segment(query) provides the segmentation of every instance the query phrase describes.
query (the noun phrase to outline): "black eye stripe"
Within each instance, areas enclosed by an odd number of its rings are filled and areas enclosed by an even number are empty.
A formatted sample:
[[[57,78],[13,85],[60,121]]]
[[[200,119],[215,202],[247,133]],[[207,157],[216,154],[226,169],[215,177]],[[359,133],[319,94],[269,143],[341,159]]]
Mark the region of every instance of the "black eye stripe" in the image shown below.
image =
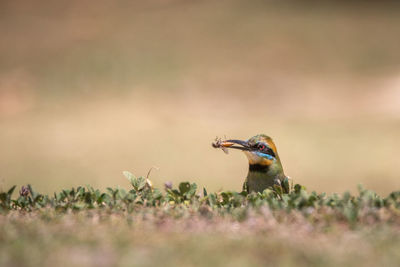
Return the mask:
[[[276,155],[272,149],[273,148],[270,148],[267,144],[261,143],[257,143],[254,145],[254,149],[266,154],[270,155],[274,157],[276,157]]]
[[[276,157],[275,153],[274,152],[271,148],[267,148],[267,152],[266,150],[267,154],[268,154],[274,157]]]

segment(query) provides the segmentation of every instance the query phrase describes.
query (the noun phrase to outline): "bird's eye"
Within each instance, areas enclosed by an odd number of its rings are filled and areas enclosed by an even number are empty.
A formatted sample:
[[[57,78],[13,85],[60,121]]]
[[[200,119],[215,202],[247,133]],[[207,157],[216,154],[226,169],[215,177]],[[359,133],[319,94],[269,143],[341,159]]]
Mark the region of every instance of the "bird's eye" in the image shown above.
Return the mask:
[[[261,144],[258,145],[258,150],[261,151],[263,151],[265,149],[265,145]]]

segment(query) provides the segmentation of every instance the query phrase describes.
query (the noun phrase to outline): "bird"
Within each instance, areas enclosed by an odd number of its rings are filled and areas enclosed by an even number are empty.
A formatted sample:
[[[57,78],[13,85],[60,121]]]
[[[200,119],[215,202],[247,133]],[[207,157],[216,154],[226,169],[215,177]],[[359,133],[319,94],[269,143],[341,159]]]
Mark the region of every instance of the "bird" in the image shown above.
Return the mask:
[[[276,146],[271,137],[264,134],[259,134],[247,140],[239,140],[233,139],[227,140],[217,139],[211,144],[215,148],[222,148],[227,154],[227,149],[235,149],[242,150],[248,158],[249,166],[248,174],[243,185],[243,190],[249,192],[262,192],[266,189],[275,185],[280,186],[285,179],[291,179],[285,175],[283,169],[277,150]]]

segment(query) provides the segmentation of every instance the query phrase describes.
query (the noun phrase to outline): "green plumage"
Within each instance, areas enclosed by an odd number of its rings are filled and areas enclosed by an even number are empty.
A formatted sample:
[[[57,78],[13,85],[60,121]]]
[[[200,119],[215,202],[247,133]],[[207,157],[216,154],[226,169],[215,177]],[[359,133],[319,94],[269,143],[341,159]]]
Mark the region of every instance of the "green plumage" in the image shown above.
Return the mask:
[[[247,192],[261,192],[267,188],[276,185],[281,185],[281,182],[286,178],[281,165],[279,161],[270,165],[269,169],[259,171],[251,170],[251,167],[249,167],[249,171],[245,182],[247,185]]]
[[[262,155],[258,155],[253,151],[245,151],[245,152],[249,159],[249,171],[245,182],[247,185],[247,192],[261,192],[267,188],[276,185],[280,186],[282,181],[286,178],[283,169],[275,144],[269,136],[261,134],[253,137],[248,140],[249,146],[253,146],[258,143],[264,144],[272,150],[274,155],[272,159],[265,159]]]

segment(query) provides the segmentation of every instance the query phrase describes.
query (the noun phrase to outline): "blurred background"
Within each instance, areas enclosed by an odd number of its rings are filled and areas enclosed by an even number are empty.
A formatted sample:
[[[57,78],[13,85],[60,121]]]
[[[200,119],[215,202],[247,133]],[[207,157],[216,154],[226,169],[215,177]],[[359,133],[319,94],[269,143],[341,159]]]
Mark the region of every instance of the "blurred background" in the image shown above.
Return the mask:
[[[0,189],[30,183],[39,191],[50,193],[68,187],[88,184],[100,188],[120,186],[129,188],[128,182],[121,174],[125,170],[144,176],[153,165],[160,169],[152,172],[150,178],[156,186],[162,187],[165,181],[192,181],[211,190],[240,190],[247,172],[247,160],[241,152],[233,151],[228,155],[210,146],[216,136],[229,138],[246,139],[258,133],[266,133],[274,138],[287,175],[310,190],[333,192],[354,191],[359,183],[382,194],[399,189],[400,107],[400,6],[394,2],[368,1],[225,1],[155,0],[151,1],[105,0],[92,1],[82,0],[28,2],[7,0],[0,3]]]

